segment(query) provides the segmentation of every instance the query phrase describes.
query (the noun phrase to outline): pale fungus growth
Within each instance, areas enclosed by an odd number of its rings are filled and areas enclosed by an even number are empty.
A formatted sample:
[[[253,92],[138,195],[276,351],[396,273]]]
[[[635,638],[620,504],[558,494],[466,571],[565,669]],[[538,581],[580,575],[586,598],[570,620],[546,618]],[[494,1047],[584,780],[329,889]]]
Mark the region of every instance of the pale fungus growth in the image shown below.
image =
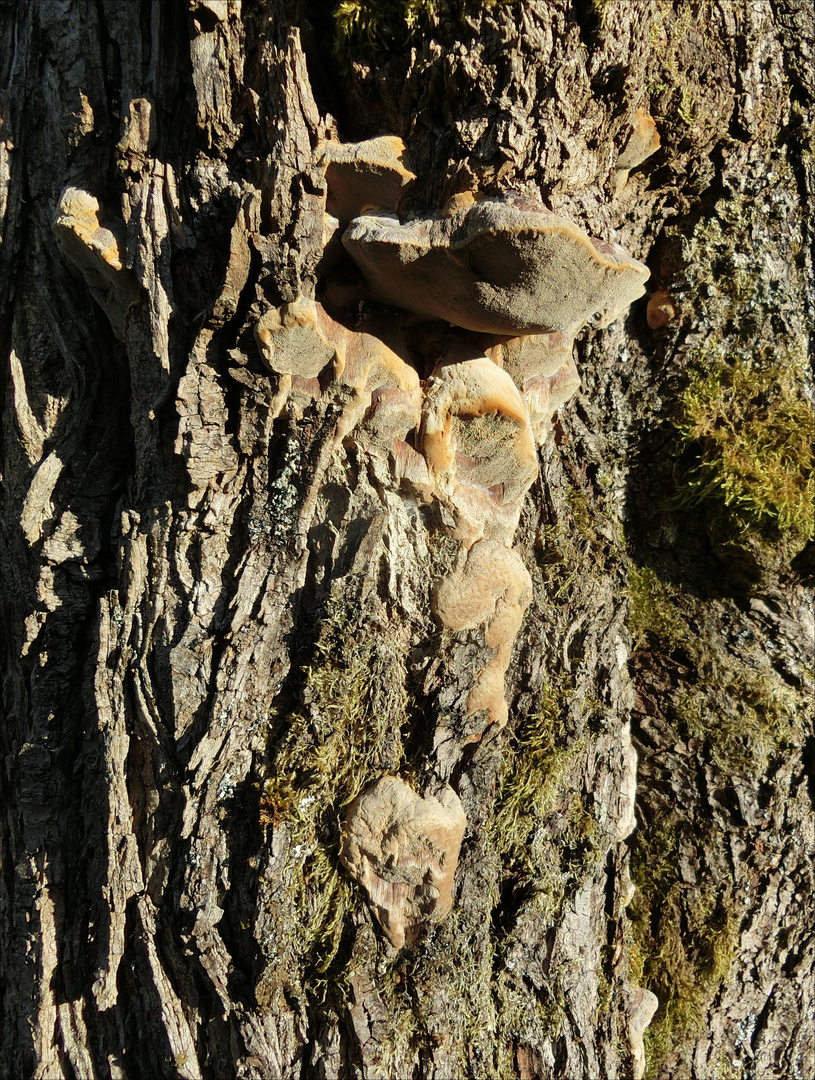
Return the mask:
[[[537,452],[525,402],[511,377],[485,357],[456,360],[454,350],[435,368],[426,388],[421,433],[421,450],[435,479],[438,497],[447,503],[456,521],[456,536],[471,543],[482,535],[497,536],[510,544],[516,527],[522,500],[538,473]]]
[[[407,350],[397,331],[385,326],[378,328],[382,335],[346,330],[337,356],[335,373],[338,382],[354,391],[354,395],[347,409],[347,424],[349,432],[361,422],[362,430],[374,444],[388,446],[395,440],[402,441],[420,425],[422,398],[418,372],[399,355]]]
[[[140,298],[140,291],[134,275],[125,266],[123,260],[125,246],[123,222],[109,220],[103,225],[100,215],[100,204],[94,196],[82,189],[67,187],[61,194],[52,228],[58,246],[64,257],[80,271],[95,300],[106,314],[117,337],[124,338],[126,313]]]
[[[538,446],[543,444],[551,427],[550,422],[555,412],[579,389],[580,379],[573,357],[573,337],[560,331],[542,335],[528,335],[507,340],[487,350],[487,355],[504,368],[524,395],[531,425]]]
[[[644,1041],[644,1034],[651,1022],[659,1004],[658,998],[649,990],[639,987],[632,987],[629,1002],[629,1046],[633,1061],[633,1080],[642,1080],[645,1074],[646,1064]]]
[[[441,214],[405,223],[396,215],[413,181],[401,139],[381,138],[358,144],[323,143],[317,151],[327,182],[323,271],[338,258],[336,239],[340,229],[347,265],[322,283],[320,295],[339,321],[318,301],[304,298],[265,312],[254,329],[260,355],[279,380],[273,410],[331,394],[344,403],[333,440],[389,459],[391,474],[418,506],[435,504],[444,529],[461,543],[454,568],[432,587],[433,615],[450,633],[475,635],[484,657],[462,704],[466,717],[477,716],[463,734],[448,734],[458,743],[480,739],[488,725],[505,726],[508,716],[505,681],[514,642],[532,597],[532,578],[512,545],[524,498],[538,475],[538,448],[549,434],[553,415],[580,387],[573,351],[575,335],[586,325],[607,326],[644,292],[649,270],[615,243],[597,240],[527,196],[482,199],[470,192],[453,197]],[[449,786],[423,799],[397,777],[385,776],[349,806],[343,826],[341,861],[366,891],[374,916],[396,949],[413,942],[423,925],[441,921],[451,908],[453,878],[466,819],[457,795]],[[643,140],[659,140],[641,117],[620,162],[633,161]],[[620,801],[620,830],[630,829],[632,797],[630,781]],[[641,1044],[640,1019],[647,1007],[632,1015],[632,1054]],[[404,314],[378,310],[376,303],[400,309]],[[421,381],[415,363],[431,374]]]
[[[372,298],[427,317],[445,320],[463,328],[493,334],[523,334],[561,331],[574,335],[595,313],[618,312],[643,293],[649,268],[626,255],[619,246],[595,241],[570,221],[549,212],[519,208],[512,201],[483,200],[445,217],[424,219],[403,224],[394,216],[360,216],[350,223],[341,241],[365,277]]]
[[[654,119],[641,107],[636,111],[627,140],[617,159],[616,166],[616,194],[620,194],[627,184],[630,171],[642,164],[659,149],[661,141]]]
[[[572,358],[574,343],[573,337],[562,332],[554,332],[547,334],[527,335],[504,339],[486,350],[486,355],[510,374],[518,387],[523,390],[529,381],[539,377],[552,375]]]
[[[631,130],[627,141],[617,160],[616,166],[618,170],[627,172],[641,164],[659,149],[661,140],[653,117],[641,107],[636,111]]]
[[[369,209],[396,210],[414,182],[415,174],[410,171],[405,144],[399,137],[385,136],[356,143],[344,144],[326,141],[318,148],[317,163],[322,166],[326,178],[327,190],[326,212],[333,217],[347,221]]]
[[[433,596],[433,611],[442,624],[449,629],[458,632],[484,627],[484,642],[495,653],[476,678],[467,702],[468,716],[484,709],[488,714],[490,723],[503,727],[508,720],[508,709],[504,694],[504,677],[510,661],[512,646],[532,596],[532,580],[518,553],[497,541],[483,540],[472,546],[456,568],[436,584]]]
[[[354,879],[366,890],[371,910],[391,944],[397,949],[413,943],[423,927],[441,922],[451,910],[453,882],[466,820],[459,798],[449,786],[443,786],[439,792],[421,797],[398,777],[384,776],[350,804],[343,823],[340,859]]]
[[[404,349],[404,344],[390,327],[383,328],[383,337],[371,333],[351,330],[331,317],[319,303],[306,297],[268,310],[255,325],[255,337],[261,357],[270,369],[281,376],[283,388],[290,387],[290,393],[317,398],[321,392],[318,376],[331,364],[333,379],[354,392],[339,424],[337,437],[340,441],[361,423],[369,438],[386,445],[392,439],[402,440],[419,425],[421,414],[421,393],[418,373],[382,338],[387,336],[394,346]]]
[[[649,298],[646,310],[646,317],[649,328],[653,330],[661,330],[676,318],[676,309],[670,293],[664,290],[656,290]]]
[[[530,422],[537,444],[542,446],[551,430],[551,421],[557,410],[575,395],[580,387],[580,376],[574,359],[570,357],[553,375],[542,375],[527,382],[524,393],[530,418]]]
[[[254,331],[256,341],[262,359],[271,370],[279,374],[295,375],[304,380],[315,380],[336,355],[337,343],[331,339],[336,333],[334,322],[315,301],[302,297],[279,308],[271,308],[259,319]]]

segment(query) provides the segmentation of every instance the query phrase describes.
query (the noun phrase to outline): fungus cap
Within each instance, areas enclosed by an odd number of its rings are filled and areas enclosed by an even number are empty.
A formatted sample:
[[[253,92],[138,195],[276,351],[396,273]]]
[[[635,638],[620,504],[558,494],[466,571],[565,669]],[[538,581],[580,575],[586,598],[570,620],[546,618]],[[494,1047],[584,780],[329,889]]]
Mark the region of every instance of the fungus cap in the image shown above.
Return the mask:
[[[640,165],[658,150],[661,144],[660,136],[653,117],[641,107],[636,111],[628,139],[618,158],[616,166],[618,170],[628,171]]]
[[[396,209],[415,180],[415,174],[409,170],[407,151],[404,142],[396,136],[384,136],[357,143],[324,142],[318,149],[317,163],[323,167],[327,185],[326,211],[334,217],[346,221],[364,212],[366,208]]]
[[[293,302],[267,311],[256,324],[254,334],[261,357],[270,369],[279,374],[296,375],[305,380],[315,379],[334,358],[337,347],[330,341],[332,321],[315,301],[302,296]]]
[[[524,395],[529,412],[531,425],[538,445],[542,445],[551,429],[550,422],[559,408],[579,390],[581,381],[577,367],[571,356],[554,374],[533,379],[528,382],[525,388]]]
[[[494,653],[479,673],[467,697],[467,715],[486,710],[490,723],[503,727],[508,720],[508,708],[504,693],[504,677],[510,661],[512,646],[532,596],[532,580],[517,552],[494,540],[485,539],[476,543],[469,549],[465,561],[437,583],[432,596],[433,610],[443,625],[456,632],[484,627],[484,642]]]
[[[487,356],[502,367],[512,378],[518,388],[523,391],[531,380],[553,375],[571,359],[573,354],[574,340],[571,335],[561,332],[545,334],[527,335],[507,339],[487,350]]]
[[[646,317],[649,328],[653,330],[662,329],[676,318],[676,309],[670,293],[665,290],[656,290],[649,298],[646,310]]]
[[[128,309],[140,299],[140,291],[134,276],[124,265],[125,237],[124,222],[110,219],[103,225],[99,201],[87,191],[70,186],[62,190],[52,228],[58,247],[67,260],[79,270],[94,298],[108,317],[115,333],[120,339],[124,337],[125,319]]]
[[[432,318],[444,319],[463,328],[494,334],[518,334],[563,331],[574,334],[593,314],[624,305],[643,293],[649,270],[617,247],[596,242],[571,221],[547,212],[520,208],[509,201],[484,200],[446,217],[403,223],[392,217],[361,216],[352,221],[343,235],[343,244],[366,277],[372,298]]]
[[[481,535],[496,535],[510,541],[517,523],[522,499],[538,474],[537,452],[526,406],[520,393],[509,375],[483,356],[457,361],[449,354],[435,369],[425,391],[420,446],[436,482],[436,494],[448,504],[459,523],[458,536],[472,540]]]

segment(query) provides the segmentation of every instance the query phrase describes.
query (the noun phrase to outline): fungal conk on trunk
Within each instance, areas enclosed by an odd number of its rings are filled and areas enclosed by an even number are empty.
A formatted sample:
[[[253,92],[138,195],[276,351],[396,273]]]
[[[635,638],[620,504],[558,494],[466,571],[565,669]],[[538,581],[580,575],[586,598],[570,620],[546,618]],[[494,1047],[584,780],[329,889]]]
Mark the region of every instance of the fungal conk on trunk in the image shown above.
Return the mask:
[[[615,243],[592,238],[576,224],[524,196],[453,199],[446,212],[406,221],[399,217],[414,178],[401,140],[386,137],[359,144],[324,143],[316,152],[328,185],[323,270],[333,275],[324,288],[325,307],[309,298],[264,313],[255,327],[262,359],[279,377],[277,408],[298,409],[333,383],[346,401],[337,430],[337,443],[350,438],[365,451],[389,458],[394,477],[421,502],[437,504],[445,528],[461,545],[454,568],[432,588],[432,613],[451,634],[479,634],[491,656],[477,674],[466,700],[469,741],[480,738],[489,725],[503,726],[509,717],[503,682],[512,647],[532,594],[532,581],[513,543],[523,500],[538,474],[538,450],[550,432],[554,412],[579,389],[580,380],[573,356],[574,338],[585,325],[607,326],[644,293],[649,270]],[[454,792],[448,787],[443,800],[423,800],[395,777],[384,777],[347,810],[342,861],[368,892],[370,903],[389,940],[398,947],[412,940],[423,922],[437,921],[449,911],[453,874],[465,818]],[[659,145],[650,117],[638,115],[619,163],[625,174]],[[413,365],[424,359],[424,381]]]

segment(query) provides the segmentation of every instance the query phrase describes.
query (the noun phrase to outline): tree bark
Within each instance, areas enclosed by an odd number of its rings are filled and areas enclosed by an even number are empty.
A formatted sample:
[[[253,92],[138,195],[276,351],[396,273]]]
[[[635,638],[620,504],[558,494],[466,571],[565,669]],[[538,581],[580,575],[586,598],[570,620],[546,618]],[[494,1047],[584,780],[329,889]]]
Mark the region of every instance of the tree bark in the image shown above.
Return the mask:
[[[718,323],[689,262],[704,226],[738,203],[756,214],[746,259],[774,267],[772,317],[750,330],[755,340],[806,340],[812,311],[813,13],[798,0],[617,0],[421,5],[412,30],[398,4],[366,41],[338,35],[331,5],[267,0],[193,0],[189,3],[52,0],[0,8],[0,282],[3,371],[2,478],[1,1075],[40,1077],[628,1077],[636,1074],[639,986],[658,994],[648,1066],[659,1077],[788,1077],[813,1073],[812,547],[729,542],[668,493],[685,458],[670,419],[698,341],[734,340],[753,309],[740,299]],[[649,263],[656,287],[685,297],[666,330],[649,329],[643,300],[608,329],[586,329],[576,344],[582,391],[560,411],[514,540],[534,587],[506,680],[510,722],[472,741],[463,702],[490,654],[481,631],[447,631],[432,618],[431,591],[457,555],[437,512],[410,497],[385,460],[338,431],[350,394],[330,381],[310,405],[285,408],[252,336],[263,310],[320,292],[325,181],[315,153],[323,139],[349,140],[399,134],[410,148],[415,213],[435,213],[456,193],[540,192],[548,208]],[[449,782],[468,817],[450,916],[402,952],[392,948],[338,857],[344,807],[384,774],[399,774],[419,792]],[[81,270],[57,224],[66,187],[96,198],[101,236],[121,237],[121,265],[95,252]],[[615,167],[640,107],[654,115],[663,145],[627,176]],[[760,721],[738,761],[715,736],[743,722],[747,706]],[[794,718],[756,747],[777,712]]]

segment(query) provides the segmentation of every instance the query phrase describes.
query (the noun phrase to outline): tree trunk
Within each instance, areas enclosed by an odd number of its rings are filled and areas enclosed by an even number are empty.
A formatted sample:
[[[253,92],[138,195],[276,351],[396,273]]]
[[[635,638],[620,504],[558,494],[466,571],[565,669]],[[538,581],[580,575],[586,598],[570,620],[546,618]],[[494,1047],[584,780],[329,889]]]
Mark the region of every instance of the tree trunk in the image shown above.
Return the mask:
[[[299,3],[275,0],[4,2],[0,15],[0,278],[3,387],[1,842],[2,1075],[45,1077],[626,1077],[639,1075],[649,987],[660,1001],[647,1041],[649,1071],[661,1077],[802,1077],[813,1074],[812,542],[787,507],[765,510],[726,473],[703,485],[718,434],[777,391],[732,389],[727,423],[698,427],[705,370],[773,372],[799,440],[811,422],[812,381],[805,368],[812,306],[813,12],[798,0],[524,0],[512,3]],[[585,328],[575,348],[583,388],[558,414],[513,541],[534,588],[505,679],[509,724],[473,724],[466,697],[494,655],[483,629],[449,629],[434,614],[434,588],[462,558],[436,501],[422,502],[353,426],[353,392],[325,375],[310,399],[285,399],[284,379],[265,368],[253,331],[266,310],[323,294],[326,183],[318,148],[385,134],[403,138],[416,179],[406,214],[436,215],[452,195],[520,192],[650,265],[655,304],[637,303],[608,328]],[[467,816],[450,915],[395,948],[340,857],[346,807],[384,775],[400,776],[419,795],[450,786]],[[654,116],[662,147],[645,161],[623,168],[639,108]],[[807,449],[795,475],[812,480]]]

